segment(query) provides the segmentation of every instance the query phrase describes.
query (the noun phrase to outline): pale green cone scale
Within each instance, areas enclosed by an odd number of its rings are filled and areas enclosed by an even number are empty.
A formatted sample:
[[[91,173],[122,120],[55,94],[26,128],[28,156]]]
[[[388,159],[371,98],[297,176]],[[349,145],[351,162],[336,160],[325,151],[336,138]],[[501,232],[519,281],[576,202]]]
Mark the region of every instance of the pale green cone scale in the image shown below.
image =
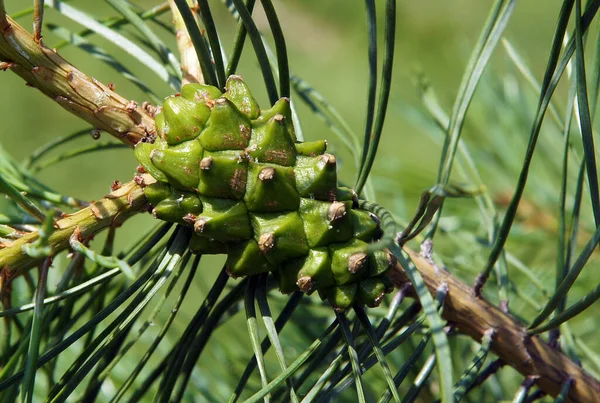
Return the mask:
[[[390,253],[386,251],[380,250],[382,251],[375,251],[371,256],[371,264],[367,273],[367,276],[370,277],[378,276],[385,273],[390,269],[396,264],[396,260],[394,256]]]
[[[197,215],[201,213],[203,209],[203,206],[197,194],[191,193],[182,193],[174,195],[177,196],[176,200],[181,208],[185,214]]]
[[[357,297],[358,285],[354,283],[349,284],[331,287],[323,289],[323,291],[320,290],[320,294],[323,299],[327,298],[330,303],[336,310],[341,311],[345,310],[352,306],[355,302]]]
[[[151,205],[156,206],[160,201],[169,197],[172,193],[172,188],[168,184],[161,182],[156,182],[144,188],[144,192],[146,196],[148,201]]]
[[[222,242],[199,235],[194,233],[190,241],[189,247],[192,252],[198,254],[228,254],[228,249],[226,244]]]
[[[291,109],[290,102],[288,98],[281,98],[269,109],[262,111],[260,115],[256,120],[256,124],[263,123],[271,119],[277,115],[281,115],[285,118],[284,122],[288,132],[294,143],[296,140],[295,131],[292,122],[292,114]]]
[[[152,144],[144,142],[140,142],[136,144],[134,151],[134,155],[140,164],[144,169],[147,172],[158,181],[163,182],[168,182],[166,175],[152,163],[150,156],[153,150],[158,148],[158,145],[156,143]]]
[[[196,83],[187,84],[181,88],[181,97],[194,102],[202,104],[208,104],[210,105],[213,101],[222,96],[222,93],[215,87],[203,84]]]
[[[296,158],[296,154],[294,142],[288,130],[286,119],[283,115],[277,114],[266,122],[259,125],[252,133],[252,138],[249,146],[247,150],[248,154],[257,162],[278,164],[285,166],[290,166],[294,165]]]
[[[165,123],[159,132],[169,145],[175,145],[190,140],[194,139],[199,136],[211,114],[210,108],[204,104],[194,102],[181,97],[172,96],[167,98],[163,105],[163,109],[161,114]]]
[[[238,244],[229,249],[228,256],[226,263],[226,270],[232,277],[236,277],[263,273],[274,270],[276,268],[270,264],[260,250],[256,240],[248,240],[248,241]]]
[[[154,217],[165,221],[169,221],[181,223],[186,223],[185,217],[188,215],[194,216],[202,212],[202,204],[197,195],[190,193],[175,192],[157,203],[152,212]]]
[[[231,76],[227,79],[226,86],[226,93],[223,95],[230,100],[237,108],[251,119],[257,119],[260,113],[260,109],[257,103],[246,84],[240,76]]]
[[[371,217],[370,213],[358,210],[352,210],[349,215],[352,221],[354,231],[353,236],[356,238],[366,242],[369,242],[377,238],[381,235],[381,230],[377,222]]]
[[[365,211],[357,210],[359,203],[356,193],[351,189],[337,186],[336,157],[326,152],[327,142],[323,140],[300,143],[296,141],[289,98],[282,98],[269,108],[262,111],[241,77],[232,75],[227,81],[224,93],[214,87],[201,84],[188,84],[182,88],[181,95],[167,98],[161,112],[156,115],[157,137],[154,144],[142,143],[136,144],[135,155],[143,169],[159,181],[146,187],[145,192],[155,218],[192,227],[194,231],[190,244],[190,251],[200,254],[227,254],[226,269],[231,276],[236,277],[272,272],[278,281],[281,292],[290,293],[299,290],[309,294],[316,291],[340,311],[357,304],[376,306],[390,289],[385,273],[396,263],[391,255],[383,250],[366,254],[368,244],[382,236],[378,218]]]
[[[351,239],[353,233],[352,220],[350,216],[351,206],[351,202],[336,202],[332,203],[303,198],[300,203],[300,211],[304,224],[304,228],[307,238],[310,247],[326,246],[333,243],[345,242]]]
[[[298,290],[299,288],[297,284],[298,273],[304,264],[306,258],[298,258],[289,261],[282,265],[280,269],[273,271],[273,274],[278,283],[279,287],[279,291],[284,294],[289,294]]]
[[[202,149],[199,143],[195,140],[191,140],[178,145],[164,149],[153,149],[150,153],[150,159],[153,165],[161,171],[166,177],[169,183],[174,187],[181,190],[192,189],[197,186],[199,179],[200,162],[202,158]]]
[[[238,200],[243,198],[246,191],[246,183],[248,172],[248,161],[245,154],[239,151],[221,151],[215,152],[205,151],[200,162],[199,181],[197,188],[199,193],[205,196]]]
[[[296,186],[301,197],[327,201],[333,201],[337,200],[337,184],[336,161],[335,157],[330,154],[325,154],[315,157],[298,157],[296,163],[295,169],[296,177]]]
[[[309,250],[304,231],[302,220],[300,216],[297,212],[292,212],[288,213],[251,213],[254,237],[258,243],[261,250],[266,257],[271,263],[276,265],[284,262],[292,258],[306,255]]]
[[[358,281],[368,269],[370,262],[369,256],[365,252],[367,245],[366,243],[356,239],[350,241],[342,244],[333,244],[329,246],[332,262],[332,269],[333,275],[337,284],[345,284]]]
[[[299,210],[300,198],[296,190],[294,172],[292,168],[288,167],[284,167],[272,164],[260,164],[249,162],[248,180],[244,200],[249,211],[261,213],[266,212],[278,212]]]
[[[251,126],[250,119],[244,114],[238,110],[234,104],[225,97],[221,97],[214,101],[212,108],[211,114],[205,129],[200,136],[200,142],[204,149],[210,151],[243,150],[248,146],[251,134]]]
[[[299,143],[295,143],[295,147],[297,155],[309,157],[313,157],[324,154],[327,148],[327,144],[326,140],[321,140],[317,141],[305,142]]]
[[[202,214],[197,216],[194,225],[194,231],[199,235],[223,242],[238,241],[246,240],[252,238],[252,230],[247,210],[243,202],[225,199],[201,197],[203,208]]]
[[[172,198],[170,197],[163,200],[156,204],[152,211],[153,216],[158,219],[171,222],[183,223],[183,217],[185,216],[185,212],[181,209],[179,204]]]
[[[364,304],[370,307],[374,307],[379,306],[384,295],[388,292],[385,284],[382,279],[376,277],[361,280],[358,285],[358,300]]]
[[[309,253],[297,274],[296,284],[301,291],[308,293],[310,293],[317,289],[334,285],[335,281],[331,268],[331,260],[329,252],[327,248],[317,248],[309,250]]]

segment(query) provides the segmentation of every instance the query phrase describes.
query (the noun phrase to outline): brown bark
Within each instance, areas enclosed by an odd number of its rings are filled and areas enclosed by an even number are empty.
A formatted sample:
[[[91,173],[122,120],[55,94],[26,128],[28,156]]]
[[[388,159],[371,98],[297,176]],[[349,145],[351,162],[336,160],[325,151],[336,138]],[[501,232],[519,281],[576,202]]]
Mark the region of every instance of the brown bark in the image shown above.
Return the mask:
[[[443,318],[453,325],[457,331],[470,337],[480,343],[484,334],[489,328],[494,330],[491,348],[505,363],[513,367],[522,374],[535,380],[535,384],[548,394],[554,396],[558,395],[564,382],[572,378],[573,383],[568,396],[569,402],[597,402],[600,398],[600,383],[558,350],[551,347],[537,336],[528,336],[526,326],[509,316],[483,298],[475,296],[471,288],[451,275],[448,271],[439,269],[430,261],[408,248],[404,248],[420,273],[430,292],[435,296],[436,290],[444,284],[448,286],[448,293],[444,301]],[[389,276],[398,287],[409,282],[408,276],[399,263]],[[416,295],[413,290],[412,296]]]
[[[66,216],[56,221],[55,230],[49,238],[49,243],[53,248],[55,254],[69,247],[69,239],[75,230],[79,229],[81,236],[85,238],[98,232],[111,225],[119,225],[130,216],[143,211],[146,201],[142,188],[136,182],[132,181],[111,193],[102,199],[75,213]],[[31,243],[39,239],[37,231],[22,236],[14,241],[4,244],[0,244],[0,268],[2,268],[2,278],[11,278],[20,274],[24,271],[39,264],[42,258],[34,258],[23,252],[23,245]],[[145,184],[149,184],[155,181],[148,175],[144,175]]]
[[[13,71],[24,79],[28,85],[35,87],[55,101],[65,109],[82,118],[95,128],[104,130],[130,146],[149,134],[154,134],[154,123],[152,117],[134,103],[127,100],[93,78],[84,74],[55,52],[47,48],[7,15],[4,27],[0,27],[0,69]]]

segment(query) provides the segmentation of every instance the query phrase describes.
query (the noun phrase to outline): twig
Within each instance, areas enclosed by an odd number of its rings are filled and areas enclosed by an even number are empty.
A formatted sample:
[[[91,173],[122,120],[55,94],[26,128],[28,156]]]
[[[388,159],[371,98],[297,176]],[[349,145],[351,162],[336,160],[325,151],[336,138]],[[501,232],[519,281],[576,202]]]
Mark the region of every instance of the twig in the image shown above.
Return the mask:
[[[36,42],[40,42],[42,37],[43,16],[44,14],[44,0],[34,0],[33,17],[33,21],[34,33],[33,37]]]
[[[130,146],[150,134],[154,134],[154,121],[141,107],[127,108],[130,102],[96,80],[84,74],[56,53],[35,40],[34,37],[8,16],[3,20],[3,4],[0,2],[0,40],[0,66],[4,66],[22,77],[28,85],[37,88],[67,110],[83,119],[96,128],[104,130]]]
[[[6,16],[7,18],[5,7],[4,0],[0,0],[0,31],[3,31],[9,28],[9,26]]]
[[[514,368],[525,376],[535,378],[535,384],[549,395],[556,396],[561,392],[561,385],[571,377],[575,381],[569,392],[567,401],[576,402],[594,402],[600,394],[600,382],[592,377],[563,354],[542,341],[539,337],[527,335],[527,327],[509,316],[483,298],[474,296],[471,288],[444,270],[438,270],[425,258],[405,247],[404,249],[420,273],[430,292],[434,295],[440,285],[447,284],[449,291],[444,301],[443,318],[453,325],[458,332],[469,336],[474,340],[480,343],[486,330],[491,329],[496,330],[491,345],[492,350],[504,362]],[[389,276],[397,287],[409,282],[408,275],[398,263]],[[413,289],[411,296],[417,296]]]
[[[182,78],[182,85],[189,83],[204,83],[204,80],[201,69],[195,49],[181,15],[174,1],[172,0],[168,0],[172,11],[174,24],[176,32],[177,45],[180,53]],[[198,22],[197,12],[193,7],[192,12]],[[188,0],[188,4],[193,3],[189,0]]]
[[[133,181],[124,185],[120,188],[86,208],[56,221],[56,229],[49,238],[48,242],[56,253],[69,247],[69,239],[76,230],[80,231],[82,238],[88,237],[111,225],[118,225],[131,216],[144,210],[146,203],[145,197],[141,186]],[[38,239],[40,233],[36,231],[21,237],[9,243],[4,243],[5,247],[0,250],[0,266],[2,274],[10,278],[21,274],[26,270],[37,265],[41,259],[24,254],[23,246],[31,243]],[[144,184],[152,184],[155,180],[148,175],[143,175]]]

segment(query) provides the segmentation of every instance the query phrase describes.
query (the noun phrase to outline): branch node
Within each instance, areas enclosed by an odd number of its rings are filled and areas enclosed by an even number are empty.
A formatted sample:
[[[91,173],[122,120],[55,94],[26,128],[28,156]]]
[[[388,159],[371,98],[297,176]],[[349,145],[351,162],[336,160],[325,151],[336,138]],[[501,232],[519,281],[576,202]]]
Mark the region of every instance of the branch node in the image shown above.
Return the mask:
[[[75,229],[69,238],[69,243],[73,249],[73,244],[76,242],[80,242],[82,241],[82,237],[80,227],[76,225]]]
[[[125,109],[126,111],[131,114],[131,113],[135,112],[138,106],[138,104],[136,101],[132,100],[131,100],[126,104]]]
[[[476,278],[472,289],[473,295],[477,298],[481,298],[481,293],[482,289],[486,282],[488,278],[488,276],[482,273],[479,273]]]
[[[96,219],[100,220],[104,217],[103,216],[101,212],[96,205],[96,203],[92,203],[90,206],[90,210],[91,210],[93,214]],[[109,194],[108,196],[110,196]]]
[[[11,69],[16,66],[16,64],[12,62],[4,61],[5,62],[0,62],[0,70],[5,71],[9,69]]]
[[[12,28],[12,26],[8,21],[6,18],[6,15],[4,15],[0,17],[0,29],[3,34],[7,34]]]
[[[502,300],[500,301],[499,302],[499,307],[502,311],[504,313],[508,314],[509,312],[509,304],[507,300]]]
[[[113,191],[113,192],[121,188],[122,186],[121,182],[117,179],[115,179],[113,183],[111,185],[111,191]]]

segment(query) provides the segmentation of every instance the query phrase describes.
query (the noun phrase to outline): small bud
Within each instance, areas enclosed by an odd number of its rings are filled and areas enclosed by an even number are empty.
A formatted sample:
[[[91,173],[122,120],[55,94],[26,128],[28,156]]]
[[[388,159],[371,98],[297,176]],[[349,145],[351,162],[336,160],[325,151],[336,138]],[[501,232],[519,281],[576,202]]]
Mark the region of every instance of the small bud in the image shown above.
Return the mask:
[[[12,62],[0,62],[0,70],[5,71],[8,69],[10,69],[16,65]]]
[[[183,222],[184,221],[190,224],[195,224],[197,217],[197,216],[191,213],[187,213],[183,218]]]
[[[260,181],[269,181],[274,179],[275,177],[275,169],[271,167],[266,167],[261,170],[258,177]]]
[[[136,101],[132,100],[130,100],[125,107],[126,111],[129,113],[130,113],[134,112],[137,108],[138,104]]]
[[[209,156],[202,159],[200,163],[200,168],[203,170],[209,170],[212,165],[213,161],[212,157]]]
[[[200,233],[204,232],[204,228],[207,222],[205,219],[198,219],[200,220],[196,220],[194,224],[194,230],[196,233]]]
[[[160,107],[155,106],[150,103],[146,101],[145,100],[142,104],[142,109],[151,116],[154,117],[155,117],[156,114],[162,110],[162,108]]]
[[[348,264],[348,268],[349,272],[354,274],[358,272],[364,268],[368,261],[368,256],[366,253],[360,252],[358,253],[353,254],[349,257]]]
[[[266,233],[261,235],[258,242],[259,248],[262,253],[267,253],[271,250],[272,250],[275,245],[275,237],[273,233]]]
[[[321,141],[304,142],[296,143],[295,145],[296,153],[301,156],[314,157],[322,154],[326,151],[327,145],[326,140],[319,140]]]
[[[325,153],[320,157],[322,162],[326,165],[329,166],[333,166],[336,164],[336,160],[335,156],[331,154]]]
[[[116,179],[111,186],[111,191],[113,191],[113,192],[121,188],[121,182],[117,179]]]
[[[139,175],[135,175],[133,178],[133,181],[138,185],[145,188],[146,184],[143,176]]]
[[[313,278],[309,276],[303,276],[299,278],[298,277],[297,284],[300,290],[306,293],[308,293],[313,290],[314,284]]]
[[[334,222],[339,220],[346,215],[346,206],[344,203],[340,202],[333,202],[330,206],[328,214],[328,217],[330,222]]]

